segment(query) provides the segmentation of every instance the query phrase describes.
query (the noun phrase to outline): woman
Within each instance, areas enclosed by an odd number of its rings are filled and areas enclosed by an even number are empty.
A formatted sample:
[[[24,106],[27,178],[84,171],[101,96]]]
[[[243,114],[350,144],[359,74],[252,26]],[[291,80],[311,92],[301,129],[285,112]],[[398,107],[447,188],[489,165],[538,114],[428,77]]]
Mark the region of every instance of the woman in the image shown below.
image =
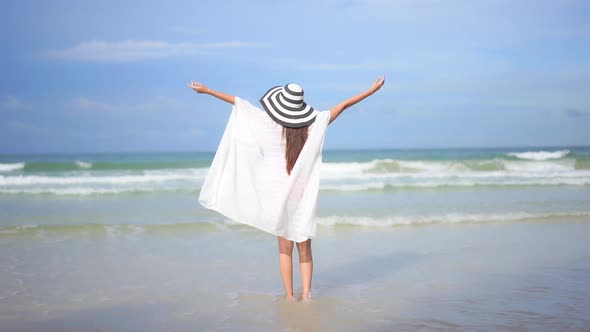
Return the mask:
[[[378,78],[368,90],[346,100],[327,111],[319,112],[305,102],[303,88],[291,83],[284,86],[276,86],[268,90],[259,101],[264,111],[237,97],[213,90],[202,84],[192,81],[188,86],[199,94],[208,94],[233,105],[233,111],[199,196],[199,201],[203,206],[217,211],[235,221],[256,227],[278,237],[280,271],[287,299],[293,299],[292,270],[292,253],[295,242],[298,248],[302,288],[301,299],[308,299],[311,295],[313,264],[310,239],[315,235],[315,216],[319,186],[319,170],[321,162],[321,154],[327,125],[332,122],[346,109],[378,91],[384,85],[384,78]]]

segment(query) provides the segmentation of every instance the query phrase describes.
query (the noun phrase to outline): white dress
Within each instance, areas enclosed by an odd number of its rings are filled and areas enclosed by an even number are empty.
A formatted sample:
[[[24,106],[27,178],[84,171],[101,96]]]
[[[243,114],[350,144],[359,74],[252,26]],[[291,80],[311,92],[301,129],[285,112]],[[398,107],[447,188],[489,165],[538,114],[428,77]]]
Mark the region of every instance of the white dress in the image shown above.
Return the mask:
[[[234,106],[226,128],[199,196],[199,202],[205,207],[216,211],[237,222],[253,226],[269,233],[297,242],[301,242],[316,236],[316,215],[323,144],[330,117],[330,111],[321,111],[317,113],[316,120],[310,125],[307,140],[290,174],[286,174],[285,141],[282,137],[282,126],[273,121],[268,114],[244,100],[236,97]]]

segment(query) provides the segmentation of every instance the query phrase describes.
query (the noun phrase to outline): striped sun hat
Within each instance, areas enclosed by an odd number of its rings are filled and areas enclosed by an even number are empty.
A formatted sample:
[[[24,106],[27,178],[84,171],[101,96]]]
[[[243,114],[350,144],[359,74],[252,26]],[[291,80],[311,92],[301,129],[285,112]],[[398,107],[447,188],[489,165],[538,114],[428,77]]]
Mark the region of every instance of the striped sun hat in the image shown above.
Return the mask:
[[[308,126],[314,122],[318,111],[305,103],[303,99],[304,95],[303,89],[298,84],[290,83],[282,87],[276,86],[267,91],[259,101],[270,117],[276,122],[286,127],[297,128]]]

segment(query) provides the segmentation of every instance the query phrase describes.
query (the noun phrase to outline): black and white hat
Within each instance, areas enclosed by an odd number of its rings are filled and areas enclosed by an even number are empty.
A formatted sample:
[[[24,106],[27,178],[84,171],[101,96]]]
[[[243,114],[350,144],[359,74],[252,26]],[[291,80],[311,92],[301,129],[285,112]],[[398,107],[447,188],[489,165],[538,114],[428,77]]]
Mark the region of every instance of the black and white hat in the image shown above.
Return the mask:
[[[276,86],[267,91],[260,100],[260,102],[265,110],[272,119],[283,126],[293,128],[298,128],[311,125],[315,120],[318,111],[305,103],[303,99],[304,95],[303,89],[298,84],[290,83],[283,87]]]

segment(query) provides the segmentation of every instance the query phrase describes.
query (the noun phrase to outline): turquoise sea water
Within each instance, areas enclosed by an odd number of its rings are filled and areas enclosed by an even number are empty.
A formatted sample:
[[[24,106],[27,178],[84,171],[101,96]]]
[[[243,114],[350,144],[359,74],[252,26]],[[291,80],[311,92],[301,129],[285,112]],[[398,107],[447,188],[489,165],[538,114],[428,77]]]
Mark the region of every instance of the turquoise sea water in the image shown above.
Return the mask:
[[[319,200],[318,235],[314,242],[314,290],[319,296],[310,304],[282,302],[275,237],[239,224],[200,206],[197,197],[213,156],[212,152],[39,155],[0,155],[0,331],[59,330],[173,331],[212,330],[452,330],[582,330],[590,328],[590,243],[586,238],[590,231],[590,147],[534,148],[324,151]]]
[[[421,223],[535,219],[555,216],[562,217],[590,216],[590,148],[562,147],[563,148],[395,150],[325,151],[321,170],[320,225],[351,224],[380,226]],[[213,156],[211,152],[181,153],[154,153],[0,156],[0,207],[2,212],[1,231],[7,231],[19,226],[42,227],[46,225],[86,225],[95,223],[128,224],[167,224],[200,222],[218,219],[195,203]],[[151,202],[140,210],[149,211],[147,219],[137,217],[135,204]],[[111,206],[118,208],[107,217],[98,212]],[[132,216],[126,217],[125,204],[133,205]]]

